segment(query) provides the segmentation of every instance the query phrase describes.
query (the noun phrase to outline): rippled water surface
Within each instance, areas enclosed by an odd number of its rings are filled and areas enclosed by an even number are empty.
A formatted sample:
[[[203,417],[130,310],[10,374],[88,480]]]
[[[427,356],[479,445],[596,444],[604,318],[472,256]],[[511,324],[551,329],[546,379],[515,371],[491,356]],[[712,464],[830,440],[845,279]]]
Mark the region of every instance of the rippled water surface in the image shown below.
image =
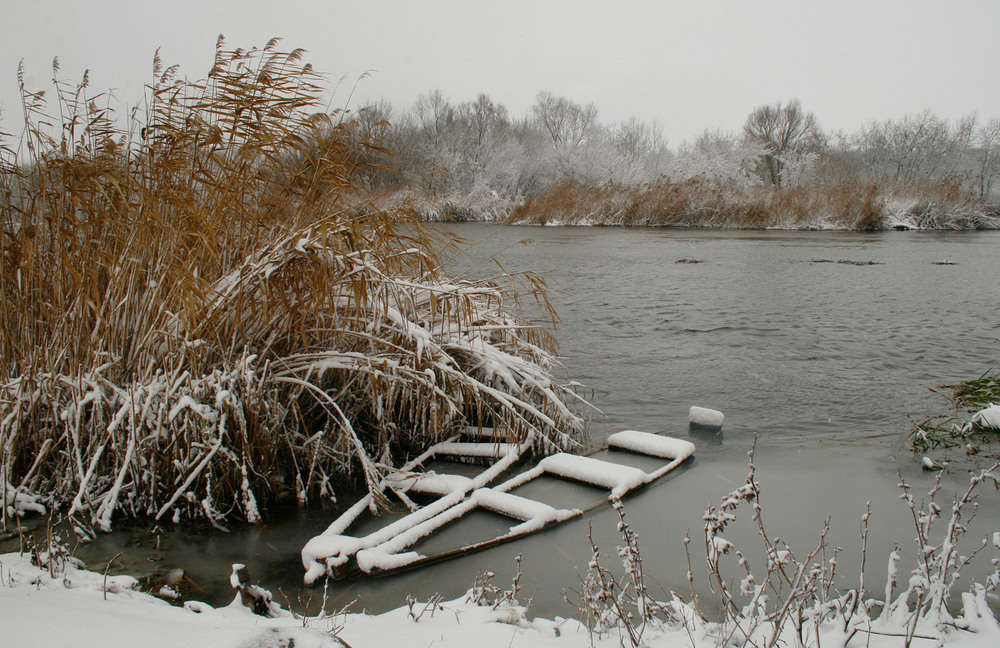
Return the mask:
[[[607,415],[609,431],[625,427],[666,431],[685,421],[688,405],[700,404],[725,411],[728,433],[759,433],[782,438],[822,435],[851,439],[902,429],[938,404],[926,387],[977,376],[1000,361],[1000,235],[996,233],[911,233],[743,232],[684,230],[569,228],[494,228],[467,225],[458,231],[470,241],[486,236],[482,251],[503,249],[516,266],[540,269],[553,290],[553,301],[563,321],[558,330],[561,353],[572,377],[607,393],[595,399]],[[532,243],[510,246],[510,242],[525,239]]]
[[[682,537],[690,529],[696,574],[704,558],[699,542],[703,511],[746,478],[746,452],[755,436],[765,515],[772,531],[805,553],[814,546],[824,519],[833,516],[829,542],[846,548],[841,567],[856,584],[858,521],[870,500],[874,511],[869,550],[873,573],[885,574],[885,557],[895,544],[907,547],[914,537],[908,512],[897,499],[898,472],[924,492],[932,483],[901,442],[912,423],[942,411],[946,402],[927,387],[973,378],[1000,363],[1000,233],[841,233],[579,228],[510,228],[482,225],[450,226],[476,247],[452,264],[477,276],[491,273],[489,257],[500,252],[505,268],[535,269],[546,278],[561,321],[556,331],[568,376],[595,389],[594,403],[605,413],[593,425],[594,436],[629,428],[687,437],[687,412],[691,404],[714,408],[727,414],[722,438],[697,438],[697,459],[678,473],[626,500],[629,519],[640,534],[646,572],[654,589],[687,591]],[[588,530],[613,557],[616,517],[608,509],[518,542],[421,571],[387,579],[335,584],[328,593],[334,606],[360,597],[356,609],[380,610],[402,604],[406,594],[456,596],[466,591],[479,571],[494,570],[502,586],[513,571],[513,556],[522,553],[525,570],[523,599],[534,597],[531,613],[545,616],[573,614],[562,594],[571,598],[590,557]],[[189,590],[190,596],[218,603],[229,601],[228,562],[247,562],[254,577],[296,604],[312,596],[314,609],[322,591],[300,591],[299,547],[333,520],[333,511],[300,515],[267,528],[203,535],[171,533],[161,537],[159,550],[148,532],[117,533],[79,551],[86,560],[104,561],[119,551],[132,573],[182,566],[203,591]],[[487,521],[470,520],[434,542],[458,544],[481,533]],[[1000,530],[1000,502],[994,496],[978,519],[985,530]],[[752,546],[752,528],[733,528],[731,540]],[[956,490],[965,478],[947,476],[946,487]]]

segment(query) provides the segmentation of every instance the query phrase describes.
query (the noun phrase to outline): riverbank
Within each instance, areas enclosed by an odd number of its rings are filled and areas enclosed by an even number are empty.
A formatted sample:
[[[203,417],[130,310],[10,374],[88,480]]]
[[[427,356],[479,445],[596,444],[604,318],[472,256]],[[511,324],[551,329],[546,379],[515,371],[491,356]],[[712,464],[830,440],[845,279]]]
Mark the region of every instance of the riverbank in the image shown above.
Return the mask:
[[[513,198],[492,192],[439,197],[411,188],[400,188],[364,198],[368,203],[382,209],[405,209],[427,222],[459,223],[476,222],[515,225],[688,228],[730,230],[849,231],[951,231],[1000,229],[1000,207],[974,198],[945,184],[899,188],[851,183],[829,184],[806,184],[780,190],[770,186],[732,183],[723,185],[696,177],[683,182],[662,181],[641,185],[606,184],[601,186],[571,181],[560,183],[536,196]]]
[[[593,634],[577,620],[557,618],[551,620],[526,618],[524,608],[518,604],[478,605],[463,598],[452,601],[417,602],[377,616],[354,613],[321,618],[302,618],[282,610],[275,619],[256,616],[236,601],[222,609],[193,604],[182,608],[129,589],[129,579],[73,570],[54,578],[15,554],[0,555],[4,581],[0,586],[0,638],[10,647],[73,645],[79,648],[172,648],[179,645],[210,646],[221,648],[299,648],[386,646],[464,648],[473,645],[485,648],[616,648],[629,639],[616,632]],[[962,620],[971,622],[968,629],[932,633],[921,626],[915,645],[961,646],[965,648],[989,648],[1000,642],[1000,629],[988,609],[969,601]],[[714,648],[724,637],[720,626],[692,622],[688,625],[649,627],[644,634],[644,646],[666,648],[681,645],[697,648]],[[886,648],[903,645],[902,628],[885,625],[859,631],[850,645]],[[822,645],[843,644],[846,636],[839,628],[831,627],[808,639]]]
[[[699,178],[694,178],[681,182],[672,182],[668,179],[640,186],[610,184],[598,186],[574,182],[562,183],[514,208],[504,222],[510,224],[559,225],[699,227],[703,228],[874,231],[897,230],[963,230],[1000,229],[1000,215],[995,208],[968,197],[946,185],[930,185],[894,190],[890,187],[854,183],[806,184],[783,189],[762,185],[728,183],[724,185]]]

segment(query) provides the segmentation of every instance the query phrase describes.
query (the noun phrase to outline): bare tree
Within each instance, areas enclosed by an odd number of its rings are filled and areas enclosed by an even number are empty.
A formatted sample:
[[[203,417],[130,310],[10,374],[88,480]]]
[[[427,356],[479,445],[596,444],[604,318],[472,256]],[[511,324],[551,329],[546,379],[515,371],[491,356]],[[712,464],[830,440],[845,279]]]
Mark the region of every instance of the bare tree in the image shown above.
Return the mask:
[[[495,104],[488,95],[480,93],[475,102],[462,104],[461,109],[463,115],[468,120],[472,135],[472,146],[471,157],[477,164],[485,166],[485,160],[493,149],[510,137],[511,127],[507,108],[500,104]]]
[[[612,135],[612,141],[620,161],[620,169],[621,180],[625,182],[641,182],[655,180],[660,174],[667,147],[660,124],[655,120],[651,123],[643,122],[633,117],[617,126]]]
[[[580,105],[566,98],[553,96],[551,92],[540,92],[537,97],[537,102],[533,108],[534,114],[549,134],[556,147],[563,149],[574,149],[582,145],[596,122],[598,111],[594,104]]]
[[[590,166],[593,160],[588,160],[582,150],[594,139],[597,114],[597,108],[591,104],[584,106],[563,97],[555,97],[549,92],[540,92],[532,111],[543,131],[548,134],[551,146],[549,153],[554,164],[565,178],[576,179],[587,173],[581,167]]]
[[[747,138],[764,147],[766,152],[760,157],[760,171],[763,177],[779,188],[783,184],[784,170],[792,158],[801,158],[803,154],[819,152],[824,146],[825,138],[813,113],[804,112],[798,99],[793,99],[784,106],[780,103],[756,107],[750,114],[744,126],[744,133]]]
[[[1000,173],[1000,118],[994,118],[978,129],[976,136],[978,164],[979,197],[985,200],[990,198],[994,182]]]
[[[939,117],[928,109],[918,114],[906,116],[898,121],[873,122],[865,126],[857,136],[857,148],[864,158],[868,179],[906,186],[929,180],[933,181],[946,178],[971,180],[977,165],[973,155],[977,134],[982,135],[982,129],[977,131],[975,114],[958,119],[954,127],[945,119]]]
[[[363,163],[359,168],[358,180],[369,189],[379,186],[386,186],[399,181],[397,174],[393,171],[390,159],[391,154],[389,150],[394,109],[392,103],[385,98],[376,102],[365,105],[351,115],[351,123],[358,138],[363,145]]]

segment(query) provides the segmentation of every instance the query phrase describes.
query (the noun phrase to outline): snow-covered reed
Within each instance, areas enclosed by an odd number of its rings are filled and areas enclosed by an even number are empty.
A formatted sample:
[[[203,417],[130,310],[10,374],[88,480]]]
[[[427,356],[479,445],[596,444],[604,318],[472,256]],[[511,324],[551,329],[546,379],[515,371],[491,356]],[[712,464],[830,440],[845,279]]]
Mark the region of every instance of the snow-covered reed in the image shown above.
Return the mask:
[[[760,229],[768,228],[876,231],[894,229],[999,229],[1000,220],[991,208],[945,186],[929,183],[897,189],[889,184],[866,184],[853,179],[795,185],[779,189],[751,178],[717,178],[707,174],[667,178],[642,185],[608,184],[600,186],[572,181],[557,184],[513,209],[506,222],[517,224],[701,227]]]
[[[865,569],[871,507],[860,521],[861,571],[855,584],[837,572],[839,548],[828,545],[829,519],[806,554],[795,551],[768,528],[751,449],[748,476],[744,484],[727,494],[718,505],[708,506],[704,518],[704,566],[722,618],[715,618],[696,592],[689,537],[684,541],[688,556],[690,597],[674,593],[667,602],[653,598],[644,579],[638,536],[626,520],[624,508],[617,504],[621,541],[616,553],[622,565],[621,573],[608,564],[592,539],[593,554],[579,591],[576,605],[593,638],[617,636],[623,646],[658,645],[658,637],[686,638],[693,645],[773,647],[779,645],[814,647],[833,645],[913,645],[922,640],[938,645],[990,645],[1000,634],[1000,628],[987,600],[1000,589],[1000,558],[992,559],[992,571],[973,581],[957,603],[955,588],[962,572],[976,554],[990,546],[1000,552],[1000,533],[993,533],[964,556],[961,541],[975,512],[977,492],[981,486],[1000,486],[999,464],[971,476],[967,489],[957,494],[950,504],[938,504],[942,489],[940,476],[924,502],[918,501],[908,483],[900,477],[901,498],[912,514],[915,534],[915,557],[909,577],[900,573],[903,551],[898,547],[890,554],[883,593],[869,590]],[[761,543],[760,547],[738,547],[724,536],[743,507],[747,507]]]
[[[190,82],[157,61],[144,108],[119,119],[83,81],[74,87],[57,80],[52,103],[23,87],[26,121],[20,148],[0,137],[0,218],[4,232],[0,260],[0,483],[4,491],[3,521],[40,495],[84,526],[110,527],[116,514],[174,520],[258,522],[281,499],[304,503],[329,496],[352,475],[378,485],[385,467],[467,425],[494,427],[512,439],[532,438],[550,449],[571,445],[584,426],[575,394],[555,381],[552,337],[524,320],[515,309],[519,291],[544,289],[540,281],[468,281],[443,277],[437,253],[449,242],[434,237],[405,209],[380,210],[357,199],[367,153],[379,145],[360,136],[342,111],[327,112],[322,77],[301,60],[303,51],[281,52],[274,40],[261,50],[228,50],[220,37],[214,66],[206,80]]]

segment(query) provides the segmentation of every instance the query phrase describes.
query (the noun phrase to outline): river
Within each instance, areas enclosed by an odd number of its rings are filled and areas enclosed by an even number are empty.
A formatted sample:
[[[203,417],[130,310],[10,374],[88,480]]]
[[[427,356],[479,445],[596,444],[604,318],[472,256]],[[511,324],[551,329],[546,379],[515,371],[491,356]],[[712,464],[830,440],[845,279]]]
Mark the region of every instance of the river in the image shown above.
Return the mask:
[[[934,484],[903,440],[913,423],[945,410],[947,402],[927,388],[975,377],[1000,365],[1000,232],[896,232],[874,233],[581,228],[533,228],[466,224],[446,226],[476,245],[451,266],[477,276],[490,275],[494,254],[508,268],[533,269],[545,277],[561,321],[555,330],[568,377],[594,389],[593,402],[600,410],[590,429],[594,437],[629,428],[688,438],[687,413],[691,404],[722,410],[726,416],[722,437],[694,438],[699,450],[691,465],[625,501],[628,519],[639,534],[647,577],[654,593],[687,592],[683,537],[690,530],[698,591],[708,598],[701,533],[703,511],[745,480],[747,450],[757,437],[756,461],[767,528],[803,555],[815,546],[825,519],[832,518],[827,545],[844,547],[840,571],[845,586],[855,585],[859,567],[859,521],[869,501],[873,510],[867,562],[870,578],[884,582],[886,558],[896,544],[909,551],[914,534],[910,512],[897,497],[899,473],[922,494]],[[220,533],[167,532],[156,542],[148,530],[119,531],[78,549],[93,569],[120,551],[121,569],[135,574],[181,566],[201,590],[188,586],[188,596],[217,604],[229,601],[228,563],[246,562],[253,577],[295,606],[315,609],[323,590],[302,590],[298,549],[332,520],[334,511],[311,511],[262,528]],[[431,568],[386,579],[331,584],[329,609],[359,598],[353,609],[377,611],[403,604],[406,595],[456,597],[465,591],[482,570],[494,570],[498,586],[509,583],[516,553],[523,556],[522,599],[533,598],[529,616],[573,615],[569,602],[589,559],[588,528],[613,564],[616,516],[607,506],[592,515],[526,539]],[[1000,500],[991,493],[973,532],[1000,530]],[[755,546],[753,528],[744,520],[727,535],[741,547]],[[484,521],[471,519],[440,541],[457,543]],[[967,481],[959,469],[945,477],[945,492],[953,492]]]

